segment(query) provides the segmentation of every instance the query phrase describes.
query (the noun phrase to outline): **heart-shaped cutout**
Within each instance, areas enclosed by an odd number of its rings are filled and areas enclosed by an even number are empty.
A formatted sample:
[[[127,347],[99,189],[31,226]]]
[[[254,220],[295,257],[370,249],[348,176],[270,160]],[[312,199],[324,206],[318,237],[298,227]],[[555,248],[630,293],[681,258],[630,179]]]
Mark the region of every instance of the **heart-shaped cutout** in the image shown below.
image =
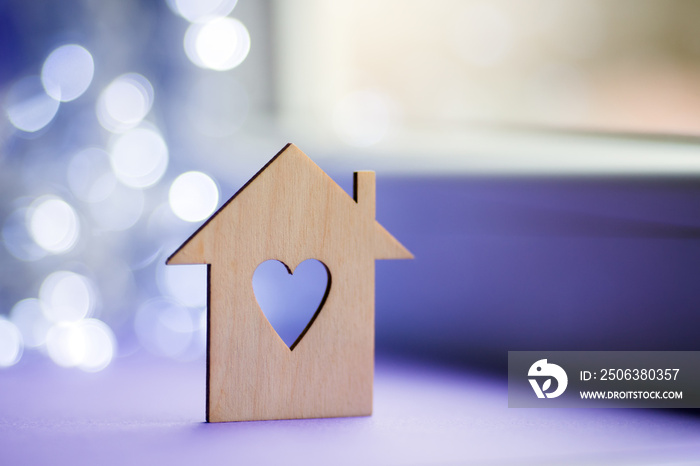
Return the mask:
[[[257,302],[268,320],[277,333],[289,348],[293,350],[311,326],[322,308],[330,290],[331,282],[330,270],[323,263],[315,259],[308,259],[300,263],[293,272],[282,262],[275,260],[268,260],[258,265],[253,275],[253,288]]]

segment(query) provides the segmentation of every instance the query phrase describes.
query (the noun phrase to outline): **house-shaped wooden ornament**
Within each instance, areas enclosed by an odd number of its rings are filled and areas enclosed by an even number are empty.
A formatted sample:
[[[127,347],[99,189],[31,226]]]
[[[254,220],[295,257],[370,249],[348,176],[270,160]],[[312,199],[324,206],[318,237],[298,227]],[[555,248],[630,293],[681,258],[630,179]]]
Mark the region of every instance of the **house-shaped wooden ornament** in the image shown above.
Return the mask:
[[[374,284],[376,259],[406,259],[414,257],[375,220],[375,176],[373,172],[355,172],[353,200],[295,145],[288,144],[208,220],[167,260],[167,264],[208,264],[208,319],[206,419],[211,422],[371,415],[374,362]],[[259,264],[270,259],[280,260],[291,272],[305,259],[317,259],[327,267],[329,278],[325,299],[295,344],[288,347],[267,320],[256,300],[252,284],[253,274]]]

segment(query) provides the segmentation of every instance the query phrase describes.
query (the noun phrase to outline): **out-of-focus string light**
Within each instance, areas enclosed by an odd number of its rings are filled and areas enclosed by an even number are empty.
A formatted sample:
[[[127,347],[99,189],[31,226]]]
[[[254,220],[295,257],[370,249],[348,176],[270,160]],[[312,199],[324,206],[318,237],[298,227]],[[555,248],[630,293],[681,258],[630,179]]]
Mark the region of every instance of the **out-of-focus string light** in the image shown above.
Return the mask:
[[[87,349],[78,326],[74,323],[62,323],[52,327],[47,334],[46,348],[49,356],[57,365],[64,367],[72,367],[77,366],[85,355]]]
[[[110,152],[110,160],[113,171],[119,181],[132,188],[146,188],[158,182],[166,170],[168,163],[168,149],[161,135],[153,129],[147,128],[136,128],[118,137],[112,145]]]
[[[52,327],[48,333],[46,345],[47,351],[51,359],[58,365],[65,367],[77,367],[88,372],[97,372],[107,367],[114,357],[116,346],[116,341],[113,333],[107,325],[96,319],[87,319],[76,322],[68,323],[60,323]]]
[[[156,298],[145,303],[138,309],[135,320],[135,330],[141,344],[149,351],[157,355],[183,360],[188,359],[201,354],[203,347],[201,338],[196,338],[196,333],[202,333],[202,309],[188,309],[169,300],[160,298]]]
[[[96,148],[88,148],[79,152],[72,157],[67,167],[66,176],[68,185],[75,196],[82,201],[93,203],[103,200],[112,192],[116,184],[116,179],[111,171],[108,154],[104,150]]]
[[[68,102],[77,98],[87,90],[93,78],[94,72],[94,62],[91,53],[79,45],[71,44],[59,47],[50,53],[43,65],[41,75],[41,80],[48,95],[58,101]]]
[[[117,182],[116,178],[112,172],[106,172],[93,180],[85,200],[93,204],[102,202],[109,198],[114,192],[117,186]]]
[[[109,195],[102,199],[96,200],[90,204],[89,210],[98,227],[104,230],[113,231],[121,231],[126,230],[134,225],[139,219],[143,212],[145,202],[143,193],[139,190],[130,188],[122,185],[118,185],[113,187]],[[100,185],[96,181],[95,185],[98,189]],[[103,175],[103,177],[108,177],[108,175]]]
[[[9,367],[15,365],[21,358],[23,351],[23,342],[21,333],[14,324],[3,317],[0,317],[0,367]]]
[[[168,201],[160,204],[151,211],[147,222],[147,233],[150,239],[158,241],[162,237],[180,229],[188,228],[173,212]],[[177,243],[172,246],[177,247]]]
[[[186,54],[191,61],[196,65],[203,68],[221,71],[232,69],[242,63],[248,55],[250,48],[250,36],[245,26],[239,21],[233,18],[225,17],[219,17],[204,23],[194,23],[187,29],[184,39],[184,46]]]
[[[77,366],[86,372],[97,372],[102,370],[108,366],[114,357],[116,346],[116,340],[112,331],[106,324],[99,320],[95,319],[88,319],[81,322],[80,326],[87,349],[84,356]]]
[[[392,123],[392,106],[388,97],[381,92],[370,90],[363,90],[350,93],[338,102],[334,109],[333,120],[334,127],[339,137],[351,146],[364,147],[373,145],[381,141],[386,135]]]
[[[11,213],[5,220],[2,229],[2,237],[5,247],[9,253],[17,259],[23,261],[34,261],[46,257],[47,251],[37,244],[32,237],[29,231],[29,225],[27,221],[28,215],[28,208],[19,208]]]
[[[21,131],[28,132],[36,132],[48,125],[57,113],[60,104],[59,101],[47,95],[41,81],[38,76],[28,76],[15,83],[9,90],[6,96],[4,105],[5,111],[11,124]],[[53,92],[61,92],[56,90]]]
[[[168,0],[167,3],[171,10],[191,22],[196,22],[208,19],[208,18],[226,16],[232,11],[238,0]]]
[[[56,254],[65,252],[71,249],[77,241],[79,236],[79,223],[77,215],[73,208],[66,201],[54,196],[43,196],[33,202],[27,212],[28,229],[35,242],[46,251]]]
[[[154,98],[154,92],[153,87],[147,78],[137,73],[128,73],[118,77],[103,90],[98,99],[96,106],[96,114],[101,125],[109,131],[120,133],[135,127],[140,124],[152,107]]]
[[[191,171],[179,175],[173,182],[169,191],[169,203],[172,210],[176,216],[183,220],[190,222],[197,222],[205,219],[213,213],[218,203],[219,197],[219,191],[217,186],[213,179],[204,173],[196,171]]]
[[[122,323],[126,320],[132,318],[132,313],[125,312],[125,307],[128,307],[128,302],[135,297],[137,285],[132,270],[122,257],[114,256],[109,257],[109,267],[105,267],[100,270],[97,279],[101,297],[101,315],[109,317],[110,322],[115,323]]]
[[[47,319],[52,322],[76,322],[90,315],[95,304],[94,288],[89,280],[82,275],[68,271],[58,271],[49,275],[43,282],[40,288],[39,295],[42,305],[42,309]]]
[[[222,73],[203,73],[189,88],[189,94],[186,103],[191,127],[203,135],[209,137],[224,137],[232,134],[241,128],[245,121],[249,111],[250,101],[249,95],[245,88],[229,75]]]
[[[10,319],[17,327],[21,333],[25,346],[29,348],[39,347],[45,344],[48,331],[52,324],[46,319],[41,301],[35,298],[29,298],[17,302],[13,307],[10,313]]]

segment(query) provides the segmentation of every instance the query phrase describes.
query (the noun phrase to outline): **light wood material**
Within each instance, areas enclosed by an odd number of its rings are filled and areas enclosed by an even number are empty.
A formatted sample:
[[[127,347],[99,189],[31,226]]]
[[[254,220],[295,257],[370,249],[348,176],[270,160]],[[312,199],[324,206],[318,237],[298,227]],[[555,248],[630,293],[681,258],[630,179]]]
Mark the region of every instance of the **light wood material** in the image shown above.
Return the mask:
[[[414,257],[375,220],[375,181],[373,172],[358,172],[355,176],[355,201],[349,196],[296,146],[289,144],[208,220],[168,259],[167,264],[209,264],[209,288],[207,372],[207,420],[212,422],[371,415],[374,356],[374,259],[405,259]],[[265,260],[274,259],[281,261],[292,271],[303,261],[312,258],[321,261],[329,271],[330,286],[324,303],[291,351],[266,319],[254,296],[251,278],[257,266]]]

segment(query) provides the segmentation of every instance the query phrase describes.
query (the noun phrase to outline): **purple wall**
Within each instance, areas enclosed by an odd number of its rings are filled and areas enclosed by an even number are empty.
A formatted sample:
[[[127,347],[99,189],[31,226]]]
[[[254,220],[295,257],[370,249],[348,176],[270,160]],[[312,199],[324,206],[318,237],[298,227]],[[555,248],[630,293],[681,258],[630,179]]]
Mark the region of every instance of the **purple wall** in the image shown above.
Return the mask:
[[[377,266],[377,350],[447,357],[476,366],[505,368],[507,350],[700,350],[696,335],[700,320],[700,181],[676,179],[516,178],[378,178],[378,220],[416,255],[415,261],[378,261]]]

